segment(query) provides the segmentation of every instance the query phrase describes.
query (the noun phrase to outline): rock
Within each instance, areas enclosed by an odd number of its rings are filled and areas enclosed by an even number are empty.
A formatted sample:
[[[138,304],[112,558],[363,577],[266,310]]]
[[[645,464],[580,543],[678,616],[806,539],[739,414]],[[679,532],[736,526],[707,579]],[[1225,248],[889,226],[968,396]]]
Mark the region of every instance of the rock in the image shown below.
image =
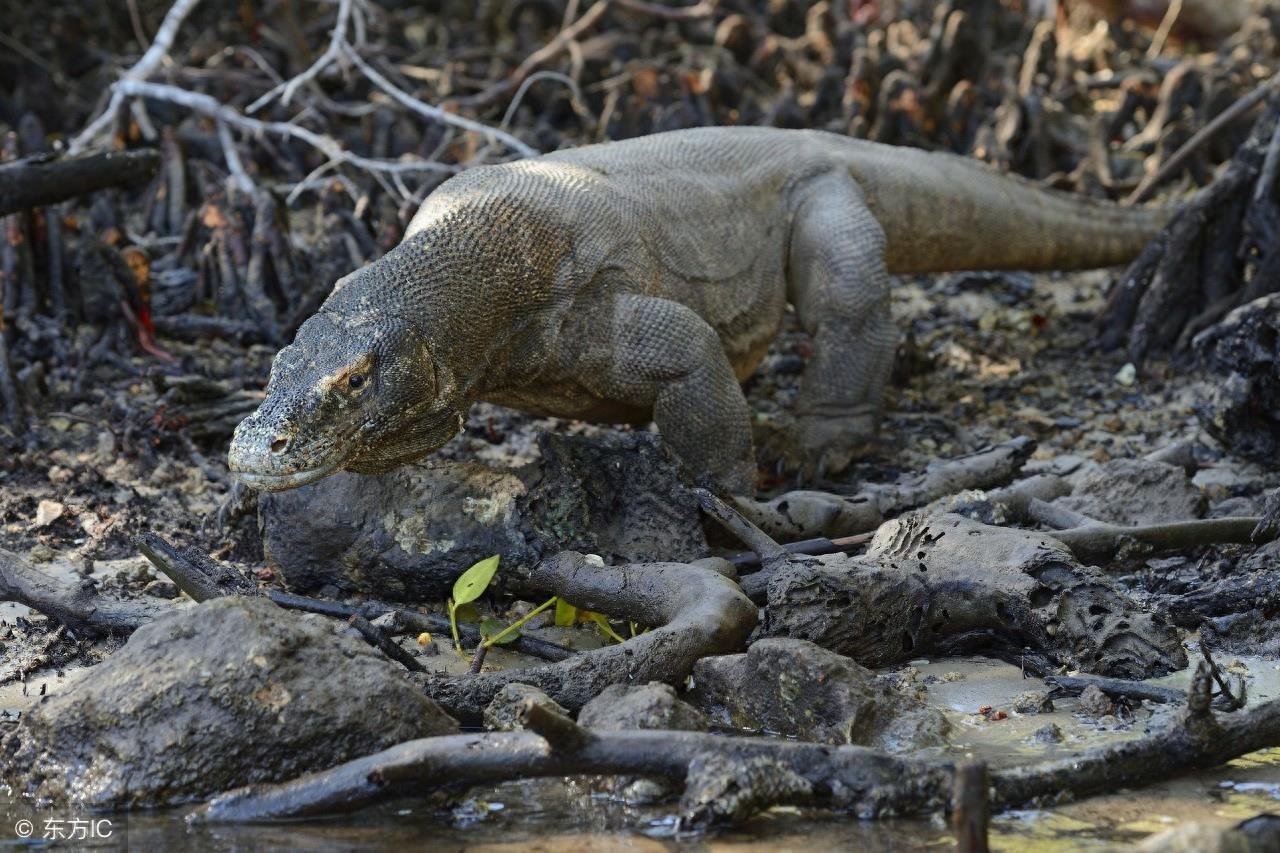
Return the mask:
[[[537,704],[561,714],[568,715],[567,711],[538,688],[531,685],[512,683],[504,686],[485,709],[483,717],[485,727],[490,730],[505,731],[523,730],[523,726],[519,720],[519,712],[526,701],[532,700]]]
[[[519,470],[499,470],[475,463],[435,462],[429,467],[407,466],[374,477],[344,472],[298,489],[261,495],[259,509],[265,559],[297,592],[317,591],[328,585],[340,593],[358,593],[386,599],[418,601],[447,594],[455,577],[478,560],[500,553],[506,566],[534,563],[547,553],[568,549],[601,555],[607,562],[689,561],[707,554],[697,502],[681,484],[676,462],[654,434],[620,433],[597,439],[551,434],[539,436],[540,458]]]
[[[1017,713],[1026,715],[1052,712],[1055,707],[1045,692],[1039,691],[1027,691],[1020,694],[1013,700],[1012,709]]]
[[[1205,508],[1205,497],[1190,481],[1182,468],[1164,463],[1141,459],[1116,459],[1104,463],[1084,474],[1069,496],[1059,498],[1052,502],[1101,521],[1127,525],[1153,524],[1201,517]]]
[[[636,729],[665,729],[687,731],[707,731],[707,718],[700,711],[678,698],[670,685],[656,682],[643,685],[612,684],[580,709],[578,724],[591,728],[614,731]],[[681,785],[658,779],[624,776],[620,777],[602,777],[592,786],[627,801],[637,803],[651,803],[665,798],[680,790]]]
[[[582,707],[578,719],[579,724],[591,728],[613,731],[635,729],[667,729],[689,731],[707,731],[708,720],[701,711],[677,697],[674,689],[669,685],[657,682],[639,686],[616,684],[605,688],[597,697]]]
[[[1209,518],[1244,517],[1257,515],[1261,514],[1258,501],[1245,496],[1227,497],[1213,505],[1205,516]]]
[[[1054,723],[1049,723],[1039,728],[1032,733],[1031,740],[1036,743],[1043,744],[1061,743],[1064,739],[1064,734],[1060,726]]]
[[[766,638],[751,644],[746,653],[704,658],[695,665],[691,701],[708,714],[713,723],[726,727],[766,730],[805,740],[835,744],[857,744],[902,751],[944,744],[949,727],[941,713],[894,688],[890,680],[878,678],[871,671],[849,659],[807,641],[784,638]]]
[[[1089,684],[1082,692],[1079,697],[1078,709],[1080,713],[1099,718],[1112,714],[1115,708],[1114,703],[1109,696],[1095,685]]]
[[[38,503],[33,526],[37,528],[46,527],[61,518],[65,512],[65,506],[60,502],[49,500],[42,500]]]
[[[1190,821],[1149,837],[1135,847],[1136,851],[1158,851],[1162,853],[1273,853],[1280,848],[1280,818],[1267,812],[1233,825]]]
[[[248,784],[280,781],[368,754],[414,738],[455,732],[458,724],[412,685],[400,668],[360,641],[339,635],[325,618],[284,610],[261,598],[225,597],[166,614],[137,630],[124,647],[62,692],[45,699],[24,715],[21,724],[0,743],[0,771],[19,791],[56,802],[72,801],[94,808],[167,806]]]

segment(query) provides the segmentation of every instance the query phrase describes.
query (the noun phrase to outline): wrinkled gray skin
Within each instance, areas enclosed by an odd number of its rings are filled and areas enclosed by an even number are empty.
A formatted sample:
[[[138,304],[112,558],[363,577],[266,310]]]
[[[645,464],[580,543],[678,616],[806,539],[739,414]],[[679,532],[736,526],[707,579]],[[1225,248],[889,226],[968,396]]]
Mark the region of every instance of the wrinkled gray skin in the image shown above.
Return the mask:
[[[470,404],[484,399],[541,414],[610,422],[656,422],[665,439],[696,474],[710,474],[735,493],[753,493],[756,478],[749,412],[739,383],[753,372],[778,331],[788,302],[815,343],[796,404],[796,451],[807,466],[839,470],[874,433],[897,339],[889,311],[889,273],[974,269],[1090,268],[1131,260],[1166,217],[1159,211],[1133,210],[1042,190],[962,157],[868,143],[822,132],[757,128],[701,128],[593,146],[468,171],[449,180],[427,198],[397,249],[344,279],[273,366],[267,401],[235,433],[229,455],[230,468],[253,486],[273,490],[293,488],[340,470],[382,472],[426,455],[455,435]]]

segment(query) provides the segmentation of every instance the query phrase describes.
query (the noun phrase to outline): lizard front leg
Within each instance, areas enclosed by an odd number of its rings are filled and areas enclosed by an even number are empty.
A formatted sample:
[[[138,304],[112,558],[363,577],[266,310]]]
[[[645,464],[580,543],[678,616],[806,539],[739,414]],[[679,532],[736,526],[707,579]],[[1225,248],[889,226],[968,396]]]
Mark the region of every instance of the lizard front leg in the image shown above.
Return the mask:
[[[890,313],[890,279],[885,263],[886,238],[883,230],[867,208],[857,184],[842,172],[815,179],[806,189],[793,225],[789,248],[789,296],[803,328],[813,337],[813,354],[805,368],[796,405],[797,439],[806,467],[830,471],[841,470],[874,435],[881,413],[884,393],[898,338]]]
[[[635,295],[619,295],[581,322],[588,324],[590,334],[568,334],[564,343],[571,346],[583,341],[603,341],[577,358],[576,382],[602,400],[649,409],[665,441],[695,475],[710,474],[732,493],[753,496],[757,480],[748,405],[716,332],[691,308],[663,298]]]

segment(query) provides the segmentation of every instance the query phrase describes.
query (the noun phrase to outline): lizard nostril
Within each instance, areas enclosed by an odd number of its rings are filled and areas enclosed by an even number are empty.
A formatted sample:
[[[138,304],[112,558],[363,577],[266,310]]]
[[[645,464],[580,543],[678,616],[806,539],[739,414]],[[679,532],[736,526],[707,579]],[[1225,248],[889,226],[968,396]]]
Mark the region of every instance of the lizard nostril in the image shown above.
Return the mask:
[[[270,450],[274,453],[281,453],[289,446],[289,440],[285,437],[278,437],[270,444]]]

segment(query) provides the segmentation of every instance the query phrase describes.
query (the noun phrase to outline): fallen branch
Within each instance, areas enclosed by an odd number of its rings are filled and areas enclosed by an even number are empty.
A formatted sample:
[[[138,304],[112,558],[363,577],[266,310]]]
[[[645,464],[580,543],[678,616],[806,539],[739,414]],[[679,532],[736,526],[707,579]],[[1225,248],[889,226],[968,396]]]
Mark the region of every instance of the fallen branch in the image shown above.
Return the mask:
[[[652,629],[620,644],[581,653],[560,663],[460,677],[436,675],[426,676],[426,691],[452,714],[465,720],[479,718],[491,699],[507,684],[517,682],[536,686],[565,708],[577,710],[611,683],[643,683],[656,680],[671,684],[682,683],[699,657],[738,651],[757,623],[757,609],[731,580],[707,568],[678,563],[660,563],[601,566],[574,552],[563,552],[537,565],[520,585],[522,594],[528,591],[557,596],[581,608],[635,621]]]
[[[314,816],[353,811],[375,803],[425,791],[529,778],[595,774],[635,775],[684,780],[694,762],[711,753],[737,761],[768,758],[812,783],[814,803],[850,807],[867,816],[927,811],[943,803],[951,781],[947,767],[898,758],[864,747],[827,745],[760,738],[730,738],[698,732],[655,730],[602,731],[584,729],[566,717],[529,701],[521,711],[526,731],[447,736],[411,741],[373,755],[279,785],[253,786],[219,795],[189,817],[195,823],[231,823]]]
[[[20,556],[0,548],[0,600],[11,601],[25,605],[64,625],[79,636],[100,636],[129,633],[161,613],[170,606],[144,599],[124,600],[98,594],[90,581],[74,586],[58,581],[31,567]]]
[[[1045,534],[1065,544],[1079,560],[1089,563],[1103,562],[1112,558],[1125,544],[1136,542],[1158,551],[1166,551],[1220,544],[1248,544],[1256,541],[1252,536],[1260,521],[1259,516],[1191,520],[1131,527],[1118,525],[1098,523],[1062,530],[1049,531]]]
[[[0,215],[58,202],[80,195],[110,187],[137,185],[150,179],[159,167],[159,155],[154,149],[133,151],[101,152],[74,157],[55,158],[41,157],[18,161],[0,166]]]
[[[1244,711],[1214,717],[1209,710],[1212,680],[1207,664],[1201,663],[1193,679],[1187,707],[1168,725],[1154,730],[1148,736],[1086,751],[1082,754],[1024,767],[1000,771],[992,775],[996,802],[1007,808],[1059,800],[1064,794],[1078,797],[1162,781],[1188,771],[1213,767],[1248,753],[1280,745],[1280,700],[1273,700]]]
[[[1051,675],[1044,678],[1045,682],[1063,695],[1076,696],[1089,686],[1094,686],[1112,698],[1126,698],[1153,702],[1159,704],[1171,704],[1185,702],[1186,693],[1180,689],[1144,683],[1145,682],[1095,676],[1061,676]]]

